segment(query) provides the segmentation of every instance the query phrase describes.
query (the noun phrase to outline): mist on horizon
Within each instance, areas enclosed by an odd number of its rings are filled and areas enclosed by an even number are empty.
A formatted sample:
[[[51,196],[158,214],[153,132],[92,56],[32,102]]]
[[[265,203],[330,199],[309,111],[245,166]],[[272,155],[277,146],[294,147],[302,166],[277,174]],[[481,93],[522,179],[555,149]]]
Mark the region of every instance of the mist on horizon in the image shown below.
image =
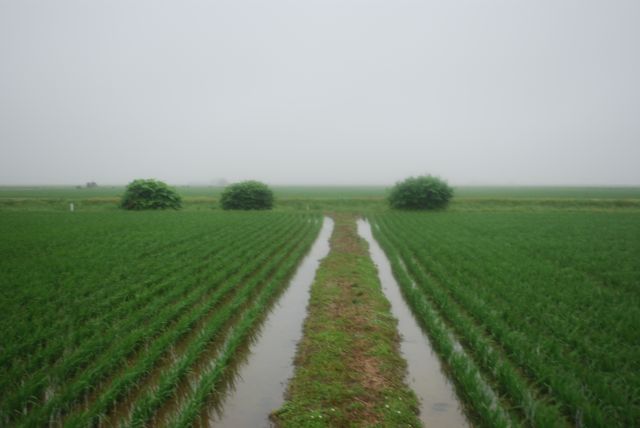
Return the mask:
[[[434,174],[456,185],[640,185],[640,48],[640,2],[630,0],[509,2],[355,1],[188,1],[90,2],[62,0],[1,2],[0,11],[0,185],[124,184],[136,178],[155,178],[177,185],[258,179],[274,185],[390,185],[410,175]]]

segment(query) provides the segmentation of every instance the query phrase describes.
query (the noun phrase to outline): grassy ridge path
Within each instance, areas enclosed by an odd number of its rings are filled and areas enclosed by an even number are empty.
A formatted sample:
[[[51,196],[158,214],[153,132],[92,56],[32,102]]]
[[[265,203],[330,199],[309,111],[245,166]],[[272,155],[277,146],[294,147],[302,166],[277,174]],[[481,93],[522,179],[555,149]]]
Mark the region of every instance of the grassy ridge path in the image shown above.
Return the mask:
[[[356,216],[348,214],[334,215],[335,227],[330,241],[331,251],[321,263],[312,286],[307,318],[304,327],[304,336],[299,345],[296,358],[296,370],[288,389],[288,401],[271,416],[280,427],[358,426],[421,426],[417,414],[417,398],[404,382],[406,363],[400,356],[397,323],[390,313],[390,306],[382,292],[375,266],[369,256],[367,245],[357,234]]]

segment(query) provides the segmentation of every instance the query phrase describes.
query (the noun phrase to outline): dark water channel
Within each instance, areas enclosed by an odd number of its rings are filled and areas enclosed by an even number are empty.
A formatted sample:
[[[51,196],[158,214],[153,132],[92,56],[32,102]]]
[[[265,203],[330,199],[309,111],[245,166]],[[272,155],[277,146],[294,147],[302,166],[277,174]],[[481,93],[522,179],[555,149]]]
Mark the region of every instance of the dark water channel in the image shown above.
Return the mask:
[[[283,405],[286,386],[294,371],[293,361],[298,343],[302,336],[302,329],[309,297],[309,291],[320,261],[329,253],[329,241],[333,228],[333,220],[325,216],[320,233],[309,253],[300,264],[287,289],[272,309],[260,330],[259,336],[252,344],[246,361],[238,370],[237,376],[222,402],[209,412],[209,425],[217,427],[270,427],[269,413]]]
[[[398,320],[398,329],[402,337],[401,346],[401,352],[408,365],[407,383],[417,395],[420,401],[420,418],[426,427],[468,427],[469,423],[464,415],[462,407],[456,396],[453,386],[443,372],[439,359],[431,347],[429,339],[420,327],[403,298],[398,284],[393,276],[390,263],[382,249],[373,237],[370,224],[365,220],[358,220],[358,234],[368,242],[370,254],[377,267],[384,294],[390,302],[393,316]]]

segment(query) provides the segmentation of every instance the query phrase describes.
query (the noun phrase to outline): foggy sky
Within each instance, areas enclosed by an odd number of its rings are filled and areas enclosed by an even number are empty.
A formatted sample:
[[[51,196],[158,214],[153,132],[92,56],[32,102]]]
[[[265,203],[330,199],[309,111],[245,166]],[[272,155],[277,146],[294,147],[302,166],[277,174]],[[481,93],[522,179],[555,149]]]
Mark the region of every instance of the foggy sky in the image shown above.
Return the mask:
[[[90,181],[120,185],[136,178],[154,177],[173,184],[206,183],[218,178],[263,180],[271,184],[390,184],[407,176],[426,173],[438,174],[453,184],[497,184],[640,185],[640,0],[471,0],[465,1],[243,0],[213,1],[103,0],[0,0],[0,184],[79,184]]]

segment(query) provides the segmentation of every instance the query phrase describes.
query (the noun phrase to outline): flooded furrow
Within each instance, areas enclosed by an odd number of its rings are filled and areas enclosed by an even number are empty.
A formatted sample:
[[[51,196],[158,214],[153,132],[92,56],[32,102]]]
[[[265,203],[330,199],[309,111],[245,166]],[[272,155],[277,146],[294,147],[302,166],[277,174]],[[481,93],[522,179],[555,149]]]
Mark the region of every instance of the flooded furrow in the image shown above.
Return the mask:
[[[422,330],[402,296],[399,286],[392,273],[391,266],[384,252],[373,236],[370,224],[365,220],[359,219],[357,225],[360,236],[368,242],[371,257],[377,266],[379,276],[383,291],[391,305],[392,314],[398,321],[398,329],[402,337],[401,344],[401,352],[407,363],[407,382],[419,398],[420,402],[420,418],[426,427],[468,427],[469,423],[463,412],[463,408],[454,391],[454,387],[444,373],[440,361],[432,348],[428,337]]]
[[[293,376],[294,369],[293,362],[297,345],[302,336],[302,329],[309,297],[309,291],[320,261],[329,253],[329,241],[333,228],[333,220],[325,216],[321,230],[308,255],[302,260],[283,295],[274,305],[262,326],[258,336],[251,344],[246,360],[238,369],[235,379],[231,382],[226,395],[218,405],[214,406],[208,411],[205,425],[219,427],[270,427],[269,414],[282,405],[288,380]]]

